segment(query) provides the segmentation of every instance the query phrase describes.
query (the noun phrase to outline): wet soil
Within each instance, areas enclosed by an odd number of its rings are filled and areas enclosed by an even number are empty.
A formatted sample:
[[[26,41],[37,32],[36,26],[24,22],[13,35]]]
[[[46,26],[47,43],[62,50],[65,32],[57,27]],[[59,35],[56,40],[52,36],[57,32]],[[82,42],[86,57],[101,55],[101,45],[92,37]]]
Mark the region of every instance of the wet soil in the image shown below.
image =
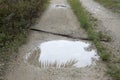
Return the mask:
[[[33,55],[32,55],[31,59],[28,59],[29,63],[26,62],[25,59],[26,54],[33,50],[40,44],[47,41],[58,40],[68,40],[75,41],[80,39],[71,39],[66,37],[60,36],[55,35],[42,32],[30,31],[30,35],[28,37],[28,42],[22,46],[19,50],[19,55],[20,53],[18,60],[13,62],[12,65],[10,72],[6,75],[6,80],[111,80],[111,78],[105,73],[106,69],[106,67],[102,61],[100,60],[95,63],[97,65],[92,65],[80,68],[73,67],[71,68],[41,68],[36,65],[37,63],[38,65],[38,61],[36,61],[39,57],[35,55],[39,55],[40,54],[35,52],[37,54]],[[38,29],[55,33],[61,33],[66,35],[70,35],[76,37],[86,37],[87,39],[87,35],[85,31],[81,28],[80,29],[80,25],[77,19],[73,13],[66,0],[51,0],[51,3],[47,10],[44,13],[41,18],[38,19],[35,26],[32,26],[32,28]],[[58,5],[55,5],[56,3]],[[53,7],[54,4],[55,6]],[[30,65],[33,64],[35,65]]]

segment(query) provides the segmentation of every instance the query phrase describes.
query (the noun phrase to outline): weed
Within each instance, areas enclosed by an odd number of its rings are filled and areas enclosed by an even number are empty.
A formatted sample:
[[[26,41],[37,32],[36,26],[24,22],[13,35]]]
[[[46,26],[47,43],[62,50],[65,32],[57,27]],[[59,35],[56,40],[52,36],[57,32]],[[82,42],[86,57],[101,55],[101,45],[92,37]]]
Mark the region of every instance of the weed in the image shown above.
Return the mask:
[[[99,37],[103,37],[103,35],[94,31],[93,28],[92,24],[90,22],[90,17],[89,19],[90,16],[84,9],[80,3],[79,0],[68,0],[68,1],[71,6],[71,7],[73,10],[75,14],[80,22],[81,26],[87,31],[88,35],[89,38],[92,39],[97,49],[100,54],[101,57],[103,61],[108,61],[110,56],[106,49],[102,46],[100,42],[101,38]],[[101,36],[98,36],[99,35]]]
[[[81,26],[87,31],[88,35],[88,37],[92,39],[94,44],[95,44],[96,47],[100,56],[105,63],[106,63],[108,68],[107,69],[107,73],[111,75],[113,78],[113,79],[118,80],[120,80],[120,69],[117,65],[113,64],[111,66],[111,61],[110,63],[111,59],[110,61],[111,56],[109,52],[107,50],[100,42],[101,37],[103,40],[104,38],[108,40],[108,41],[112,39],[111,38],[105,35],[104,36],[102,32],[98,32],[98,33],[94,31],[93,26],[90,22],[92,22],[90,20],[90,18],[91,20],[90,15],[89,16],[81,5],[79,1],[80,0],[68,0],[68,2],[73,10],[75,14],[80,22]],[[100,0],[103,1],[107,2],[109,0]],[[116,1],[118,0],[114,0]]]
[[[111,37],[109,37],[109,36],[104,34],[100,31],[99,30],[97,37],[98,35],[99,39],[102,39],[107,41],[111,41]]]
[[[108,68],[107,73],[111,75],[115,80],[120,80],[120,67],[116,66],[113,64],[108,64]]]
[[[109,61],[110,59],[110,55],[107,51],[106,48],[105,48],[101,45],[100,41],[96,40],[93,41],[99,53],[99,54],[103,61]]]

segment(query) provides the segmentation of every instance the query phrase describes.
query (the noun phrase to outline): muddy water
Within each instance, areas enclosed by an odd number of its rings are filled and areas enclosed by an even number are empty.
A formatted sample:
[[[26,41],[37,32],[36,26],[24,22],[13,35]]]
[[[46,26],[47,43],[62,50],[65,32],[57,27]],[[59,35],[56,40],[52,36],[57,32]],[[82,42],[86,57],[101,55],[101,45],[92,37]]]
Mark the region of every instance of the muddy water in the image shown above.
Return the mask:
[[[38,47],[40,51],[36,51],[36,52],[34,51],[30,53],[29,52],[26,56],[26,60],[27,59],[31,60],[28,58],[34,55],[39,56],[39,63],[37,64],[41,64],[39,65],[41,69],[43,66],[44,68],[47,67],[58,67],[56,68],[65,67],[63,68],[68,67],[83,67],[93,65],[91,64],[95,63],[95,61],[99,59],[99,57],[96,52],[96,50],[90,49],[92,50],[88,50],[90,46],[90,43],[86,42],[78,41],[73,41],[61,40],[57,40],[55,41],[51,41],[45,42],[39,45],[39,47]],[[36,60],[32,58],[30,59],[34,60],[33,62],[34,64]],[[39,55],[35,54],[38,53],[39,53]],[[38,59],[37,57],[36,59]]]

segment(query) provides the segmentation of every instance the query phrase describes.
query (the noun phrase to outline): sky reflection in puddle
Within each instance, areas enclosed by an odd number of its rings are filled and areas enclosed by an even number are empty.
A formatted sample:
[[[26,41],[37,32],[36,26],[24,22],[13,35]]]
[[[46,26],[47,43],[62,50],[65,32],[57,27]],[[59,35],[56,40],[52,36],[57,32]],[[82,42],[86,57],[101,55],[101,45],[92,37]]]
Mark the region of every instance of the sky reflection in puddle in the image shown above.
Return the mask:
[[[88,48],[89,48],[90,44],[91,43],[88,43],[80,41],[72,41],[62,40],[59,40],[55,41],[51,41],[45,42],[41,44],[40,45],[39,47],[41,51],[39,59],[40,62],[46,62],[52,64],[57,63],[59,65],[70,63],[71,63],[72,60],[73,64],[72,66],[79,67],[83,67],[91,65],[91,64],[97,60],[99,60],[99,56],[97,55],[96,50],[93,50],[89,51],[85,49]],[[94,59],[95,61],[92,60]]]

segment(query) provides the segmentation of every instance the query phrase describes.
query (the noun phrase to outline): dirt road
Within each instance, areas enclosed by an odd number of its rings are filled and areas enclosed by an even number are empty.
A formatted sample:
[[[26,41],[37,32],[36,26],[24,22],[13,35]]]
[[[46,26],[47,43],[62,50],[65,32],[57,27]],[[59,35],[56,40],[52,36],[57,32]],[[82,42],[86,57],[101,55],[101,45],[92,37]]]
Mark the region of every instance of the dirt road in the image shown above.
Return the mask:
[[[120,34],[120,15],[116,14],[105,8],[101,5],[93,0],[80,0],[80,1],[85,9],[90,13],[91,13],[93,17],[97,19],[97,24],[99,25],[95,28],[98,30],[103,32],[104,33],[109,35],[110,37],[111,35],[112,41],[108,43],[103,43],[107,46],[105,47],[109,49],[107,50],[112,50],[110,51],[113,55],[113,59],[117,60],[119,63],[120,57],[120,36],[119,32]]]
[[[98,3],[93,0],[80,0],[82,4],[86,9],[88,11],[98,20],[100,21],[101,25],[103,25],[103,27],[107,30],[105,31],[110,31],[111,35],[115,38],[120,41],[120,34],[119,36],[120,30],[120,16],[116,15],[116,14],[111,12],[107,9],[102,6]]]
[[[110,77],[105,74],[106,68],[105,70],[105,65],[100,61],[97,62],[96,65],[93,65],[81,68],[48,68],[46,69],[40,68],[34,65],[31,65],[25,62],[24,58],[27,53],[31,50],[35,48],[39,44],[46,41],[53,40],[75,40],[65,37],[63,37],[46,33],[41,32],[31,31],[28,40],[28,42],[22,46],[19,50],[20,55],[19,56],[18,60],[13,63],[14,66],[13,66],[11,71],[10,71],[6,77],[6,80],[110,80]],[[79,37],[87,37],[87,35],[85,31],[81,28],[80,29],[80,25],[68,4],[67,4],[66,0],[51,0],[51,3],[47,10],[44,13],[40,19],[39,18],[35,26],[32,26],[32,28],[39,29],[51,32],[60,33],[74,36]]]

